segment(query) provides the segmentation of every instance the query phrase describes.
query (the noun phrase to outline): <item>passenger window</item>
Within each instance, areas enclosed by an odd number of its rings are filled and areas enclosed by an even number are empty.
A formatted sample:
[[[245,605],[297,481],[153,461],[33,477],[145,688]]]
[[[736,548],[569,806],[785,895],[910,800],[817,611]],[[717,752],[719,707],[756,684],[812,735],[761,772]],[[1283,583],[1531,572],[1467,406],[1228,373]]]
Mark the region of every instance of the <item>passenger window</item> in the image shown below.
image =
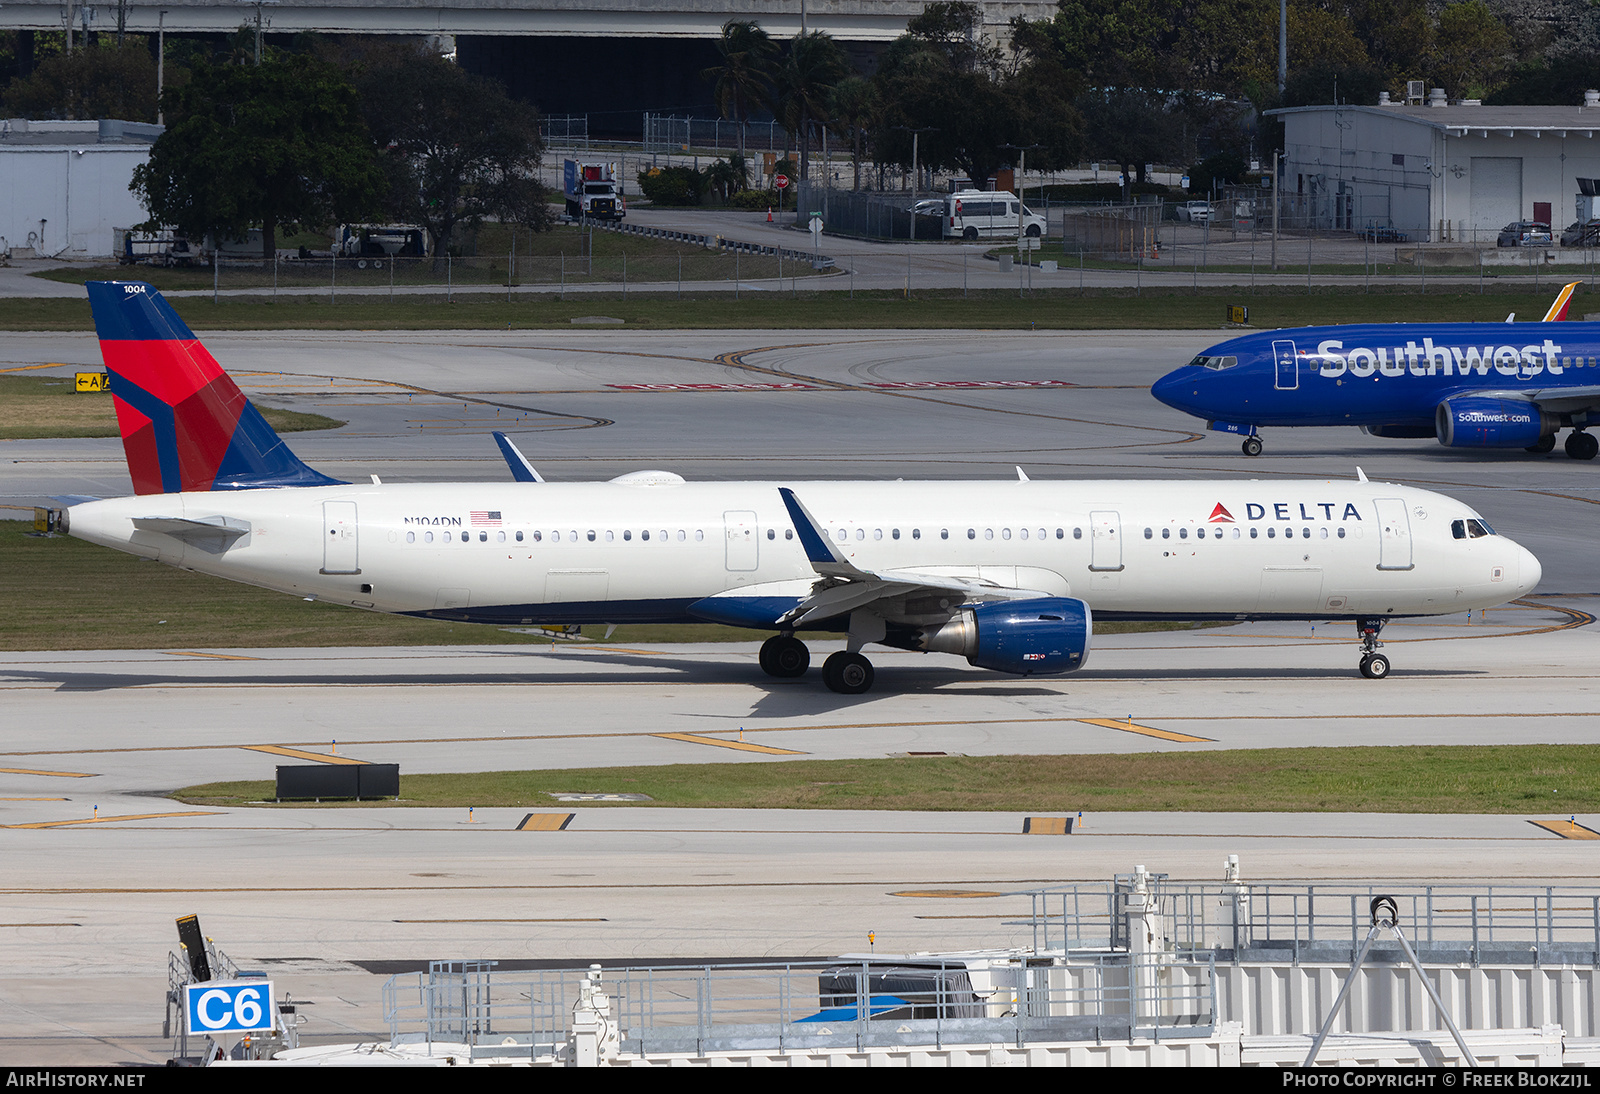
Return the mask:
[[[970,540],[974,540],[976,537],[976,530],[970,527],[967,531],[967,538]]]
[[[917,528],[912,529],[911,538],[915,540],[920,540],[920,530],[921,529]]]
[[[1232,529],[1232,538],[1236,540],[1241,538],[1241,529],[1235,525]]]
[[[451,534],[448,530],[442,534],[442,541],[447,543],[452,541]]]
[[[1081,527],[1075,527],[1073,530],[1073,538],[1076,540],[1082,540],[1082,531]],[[1057,531],[1057,538],[1059,539],[1063,538],[1063,530],[1058,528]]]
[[[896,540],[900,540],[900,530],[896,528],[892,530],[891,535],[892,539]]]
[[[479,542],[488,542],[488,535],[486,531],[480,531],[479,536]]]
[[[865,528],[858,528],[856,531],[856,541],[862,541],[865,539]]]
[[[1267,538],[1271,539],[1275,537],[1275,529],[1269,526],[1267,529]]]
[[[1161,537],[1165,540],[1171,538],[1171,528],[1164,527],[1161,531]]]
[[[1153,529],[1147,526],[1144,530],[1144,538],[1149,539],[1153,539]]]
[[[1258,529],[1253,526],[1250,530],[1250,538],[1258,538]]]
[[[985,540],[993,540],[994,536],[994,530],[986,528],[984,535]]]
[[[940,538],[947,540],[949,535],[948,529],[941,529]]]
[[[1045,528],[1038,529],[1037,537],[1040,541],[1047,539],[1047,533]]]
[[[766,537],[770,541],[775,539],[776,534],[775,529],[768,528]],[[643,534],[647,537],[648,533],[647,532]]]
[[[785,529],[785,540],[792,540],[794,537],[794,533],[792,528],[788,529]]]
[[[415,543],[415,531],[408,531],[406,535],[406,543]]]
[[[683,543],[686,539],[686,531],[680,528],[677,532],[677,540]]]
[[[1311,538],[1311,529],[1308,527],[1304,527],[1302,531],[1302,538],[1307,539]]]
[[[1011,531],[1008,527],[1001,530],[1001,538],[1004,540],[1010,540],[1011,536]]]
[[[1337,536],[1342,539],[1346,537],[1346,531],[1344,527],[1340,527],[1337,532]]]
[[[883,537],[882,528],[878,529],[874,529],[873,537],[875,541],[881,541]]]
[[[1329,538],[1328,530],[1325,526],[1319,529],[1319,538],[1324,540]]]
[[[515,538],[516,542],[520,543],[524,541],[524,535],[523,531],[519,530],[515,534]]]
[[[623,530],[623,540],[626,542],[631,541],[632,537],[631,530]],[[610,538],[608,532],[608,539]]]
[[[1179,539],[1188,539],[1188,532],[1187,528],[1180,528],[1178,532]]]
[[[647,529],[643,529],[641,532],[641,541],[649,541],[650,537],[650,531]]]
[[[587,531],[586,537],[589,542],[596,542],[596,531],[592,529]]]
[[[837,532],[837,539],[842,542],[846,540],[848,534],[846,530],[840,527]]]
[[[1029,537],[1028,529],[1024,527],[1019,530],[1019,538],[1026,541]]]
[[[695,540],[699,542],[703,541],[704,537],[703,529],[697,529],[695,532]]]
[[[613,542],[615,537],[614,531],[608,529],[605,533],[605,542]]]
[[[430,531],[424,533],[424,542],[431,543],[434,541],[434,534]]]

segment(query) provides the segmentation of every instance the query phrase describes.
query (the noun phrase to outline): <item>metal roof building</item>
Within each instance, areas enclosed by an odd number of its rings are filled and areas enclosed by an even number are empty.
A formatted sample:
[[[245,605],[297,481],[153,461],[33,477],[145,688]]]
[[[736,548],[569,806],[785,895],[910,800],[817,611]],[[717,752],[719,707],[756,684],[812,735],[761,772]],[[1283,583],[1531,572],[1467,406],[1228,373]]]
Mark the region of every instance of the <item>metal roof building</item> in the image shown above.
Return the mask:
[[[1500,228],[1518,219],[1550,222],[1558,232],[1577,215],[1578,179],[1600,178],[1600,93],[1587,92],[1584,104],[1571,106],[1483,106],[1472,100],[1451,103],[1437,90],[1428,103],[1312,106],[1270,111],[1285,123],[1285,150],[1280,167],[1280,192],[1285,223],[1326,230],[1397,229],[1413,241],[1455,241],[1493,245]]]
[[[145,221],[149,215],[128,188],[134,168],[148,160],[151,145],[163,129],[157,125],[112,120],[90,121],[33,121],[0,119],[0,250],[44,256],[107,257],[115,253],[114,227],[127,228]]]

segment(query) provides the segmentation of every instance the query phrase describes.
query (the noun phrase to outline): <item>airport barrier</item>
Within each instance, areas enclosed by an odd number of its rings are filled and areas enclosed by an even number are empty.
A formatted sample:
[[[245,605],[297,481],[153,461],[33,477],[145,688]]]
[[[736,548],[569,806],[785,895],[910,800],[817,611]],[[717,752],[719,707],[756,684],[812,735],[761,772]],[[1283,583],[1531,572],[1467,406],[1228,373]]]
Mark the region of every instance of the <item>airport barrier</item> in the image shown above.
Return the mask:
[[[397,764],[358,764],[279,765],[276,769],[275,800],[334,799],[367,799],[399,796],[399,769]]]

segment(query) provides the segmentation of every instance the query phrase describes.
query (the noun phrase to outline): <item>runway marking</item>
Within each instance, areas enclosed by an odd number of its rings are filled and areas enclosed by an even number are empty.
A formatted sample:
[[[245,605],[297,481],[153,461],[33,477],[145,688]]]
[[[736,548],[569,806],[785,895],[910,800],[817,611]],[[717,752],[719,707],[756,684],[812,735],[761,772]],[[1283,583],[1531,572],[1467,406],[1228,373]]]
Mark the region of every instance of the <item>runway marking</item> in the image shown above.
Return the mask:
[[[537,831],[541,832],[558,831],[564,831],[575,817],[576,813],[560,813],[542,814],[528,813],[516,827],[516,831]]]
[[[951,889],[931,889],[929,890],[911,890],[891,892],[887,895],[898,897],[944,899],[992,898],[1007,895],[997,891],[955,890]]]
[[[97,773],[87,773],[18,768],[0,768],[0,774],[14,774],[72,778],[97,777]]]
[[[551,923],[595,923],[610,922],[607,917],[568,917],[566,918],[534,918],[526,919],[504,918],[464,919],[396,919],[391,922],[410,924],[482,924],[503,923],[526,924]]]
[[[733,741],[687,733],[656,733],[649,736],[689,743],[708,745],[743,751],[774,755],[805,755],[805,752],[762,745],[741,741]]]
[[[0,797],[0,801],[29,802],[60,801],[68,801],[72,799],[62,797]]]
[[[36,822],[6,825],[0,827],[14,829],[38,829],[126,821],[227,815],[216,811],[176,812],[121,815],[83,818],[49,822]]]
[[[1577,824],[1568,820],[1530,820],[1529,823],[1537,827],[1551,832],[1565,839],[1586,840],[1595,840],[1600,839],[1600,833],[1583,825]]]
[[[82,368],[90,366],[77,366],[59,363],[45,363],[43,364],[35,364],[11,367],[0,369],[0,373],[6,373],[55,368]]]
[[[196,651],[176,650],[174,651],[157,651],[170,656],[185,656],[234,661],[255,661],[262,660],[262,658],[242,655],[231,655]]]
[[[1065,717],[1039,717],[998,719],[979,716],[968,719],[805,725],[745,726],[745,733],[822,731],[946,727],[1027,725],[1060,725],[1094,720]],[[1294,714],[1294,721],[1356,721],[1393,720],[1402,721],[1480,719],[1595,718],[1596,710],[1536,712],[1445,712],[1334,714]],[[351,741],[352,746],[419,745],[627,739],[642,736],[672,736],[632,731],[594,733],[564,733],[491,736],[379,738]],[[282,747],[229,744],[156,745],[105,748],[45,749],[0,752],[0,756],[137,754],[141,753]],[[1283,714],[1200,715],[1184,714],[1155,716],[1170,722],[1253,722],[1286,720]],[[1115,728],[1126,730],[1127,722],[1112,720]],[[1213,739],[1194,737],[1193,742],[1209,742]],[[706,737],[705,743],[729,744]],[[1571,678],[1552,677],[1561,682]],[[1546,677],[1518,677],[1523,680]]]
[[[1139,725],[1128,719],[1079,718],[1074,720],[1082,723],[1110,729],[1182,743],[1216,743],[1215,739],[1201,737]]]
[[[317,753],[295,748],[275,745],[243,745],[238,747],[249,750],[278,755],[290,758],[307,760],[334,765],[367,765],[369,761],[326,753]]]
[[[1053,835],[1070,835],[1070,819],[1065,817],[1025,817],[1023,823],[1022,834]]]

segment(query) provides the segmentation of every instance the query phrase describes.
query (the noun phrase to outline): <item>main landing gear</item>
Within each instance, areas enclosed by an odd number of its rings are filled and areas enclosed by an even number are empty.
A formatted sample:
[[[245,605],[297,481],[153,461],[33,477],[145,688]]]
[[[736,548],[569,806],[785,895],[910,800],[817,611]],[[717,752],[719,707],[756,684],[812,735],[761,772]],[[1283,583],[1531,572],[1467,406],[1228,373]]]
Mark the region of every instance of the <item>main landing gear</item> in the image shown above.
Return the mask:
[[[1571,458],[1579,460],[1591,460],[1600,454],[1600,440],[1584,429],[1580,428],[1572,431],[1567,438],[1564,446],[1566,454]]]
[[[823,680],[830,690],[843,695],[857,695],[870,691],[875,679],[875,671],[870,661],[859,652],[839,651],[828,657],[823,666]],[[808,672],[810,657],[807,646],[791,634],[781,634],[770,638],[763,643],[759,656],[760,667],[769,675],[781,679],[798,678]]]
[[[1259,456],[1262,453],[1264,445],[1259,435],[1252,434],[1243,441],[1241,445],[1241,449],[1244,455],[1251,457]]]
[[[1359,664],[1361,674],[1368,679],[1382,679],[1388,677],[1390,670],[1390,663],[1386,656],[1375,651],[1382,645],[1378,637],[1387,620],[1383,618],[1357,619],[1357,628],[1361,643],[1362,655]]]

